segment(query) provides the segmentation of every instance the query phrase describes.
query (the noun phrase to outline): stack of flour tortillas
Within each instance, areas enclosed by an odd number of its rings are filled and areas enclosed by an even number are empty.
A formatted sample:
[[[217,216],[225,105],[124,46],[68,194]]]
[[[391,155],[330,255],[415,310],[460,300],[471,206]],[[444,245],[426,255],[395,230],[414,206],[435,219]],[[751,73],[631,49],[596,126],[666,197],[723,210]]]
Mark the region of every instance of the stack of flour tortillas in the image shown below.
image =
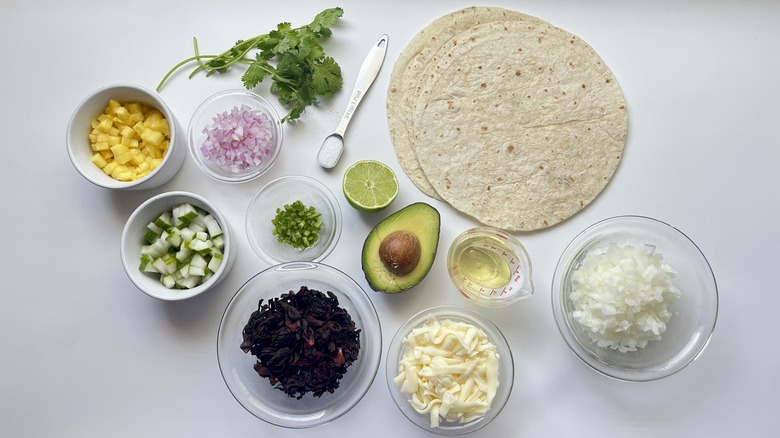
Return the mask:
[[[627,115],[624,98],[617,80],[604,62],[589,45],[574,35],[537,18],[500,8],[472,7],[439,18],[417,34],[399,56],[391,76],[387,100],[387,113],[392,142],[402,167],[419,189],[488,225],[512,231],[527,231],[545,228],[565,220],[590,203],[604,188],[614,173],[622,156],[627,133]]]

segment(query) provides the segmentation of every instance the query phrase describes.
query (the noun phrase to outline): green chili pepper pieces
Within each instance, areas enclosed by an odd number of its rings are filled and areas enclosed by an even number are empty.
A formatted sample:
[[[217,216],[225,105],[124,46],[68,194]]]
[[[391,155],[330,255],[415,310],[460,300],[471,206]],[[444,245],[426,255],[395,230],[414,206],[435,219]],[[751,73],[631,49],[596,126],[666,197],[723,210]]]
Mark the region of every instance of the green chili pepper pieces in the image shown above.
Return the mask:
[[[284,205],[284,208],[277,208],[276,213],[276,217],[271,221],[274,226],[272,234],[277,236],[278,242],[303,250],[313,246],[318,239],[320,231],[322,227],[321,213],[317,212],[314,207],[308,207],[299,200],[289,204]]]

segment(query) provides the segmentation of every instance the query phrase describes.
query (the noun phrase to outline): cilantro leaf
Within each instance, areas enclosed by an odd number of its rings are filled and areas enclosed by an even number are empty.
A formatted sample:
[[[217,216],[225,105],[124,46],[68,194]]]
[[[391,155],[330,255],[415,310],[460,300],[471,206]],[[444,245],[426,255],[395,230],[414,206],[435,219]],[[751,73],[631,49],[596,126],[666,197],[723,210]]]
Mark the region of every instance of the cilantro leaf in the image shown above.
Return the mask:
[[[335,8],[327,9],[319,13],[308,27],[314,32],[324,36],[330,36],[331,32],[330,28],[334,25],[343,14],[343,9],[338,7]]]
[[[322,47],[319,42],[319,38],[310,34],[301,37],[301,43],[300,47],[308,49],[308,53],[305,57],[309,62],[313,62],[321,60],[325,57],[325,53]]]
[[[246,89],[251,89],[258,85],[269,73],[268,69],[263,67],[270,67],[265,60],[258,56],[256,61],[250,64],[246,71],[241,78]]]
[[[313,66],[312,81],[314,92],[319,95],[326,97],[333,95],[336,91],[340,90],[343,84],[343,80],[340,67],[332,57],[325,57],[320,63]]]

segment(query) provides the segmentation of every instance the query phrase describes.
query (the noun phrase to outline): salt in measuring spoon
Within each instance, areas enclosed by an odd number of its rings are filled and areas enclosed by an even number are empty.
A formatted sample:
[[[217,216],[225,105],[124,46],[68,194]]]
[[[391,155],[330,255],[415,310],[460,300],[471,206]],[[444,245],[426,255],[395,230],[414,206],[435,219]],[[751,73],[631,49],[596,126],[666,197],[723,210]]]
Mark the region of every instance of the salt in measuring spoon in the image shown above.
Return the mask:
[[[344,149],[344,135],[348,125],[358,105],[376,77],[383,63],[387,48],[388,36],[384,33],[371,49],[365,59],[358,74],[357,79],[346,109],[335,131],[325,139],[318,153],[317,158],[318,163],[324,168],[329,169],[334,167],[337,163]]]

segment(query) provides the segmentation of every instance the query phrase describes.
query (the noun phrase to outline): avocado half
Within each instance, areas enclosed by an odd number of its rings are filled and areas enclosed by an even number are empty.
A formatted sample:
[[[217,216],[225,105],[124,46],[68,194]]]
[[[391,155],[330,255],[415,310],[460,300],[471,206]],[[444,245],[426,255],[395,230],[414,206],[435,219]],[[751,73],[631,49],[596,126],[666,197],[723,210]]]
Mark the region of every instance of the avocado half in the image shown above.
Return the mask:
[[[363,246],[361,259],[363,272],[369,285],[373,290],[388,293],[398,293],[409,289],[420,283],[431,269],[437,252],[440,230],[440,213],[429,204],[420,202],[412,204],[396,212],[376,225],[368,235]],[[420,258],[415,267],[409,273],[402,275],[394,274],[383,262],[380,257],[380,245],[387,236],[398,231],[409,233],[417,238],[420,248]]]

